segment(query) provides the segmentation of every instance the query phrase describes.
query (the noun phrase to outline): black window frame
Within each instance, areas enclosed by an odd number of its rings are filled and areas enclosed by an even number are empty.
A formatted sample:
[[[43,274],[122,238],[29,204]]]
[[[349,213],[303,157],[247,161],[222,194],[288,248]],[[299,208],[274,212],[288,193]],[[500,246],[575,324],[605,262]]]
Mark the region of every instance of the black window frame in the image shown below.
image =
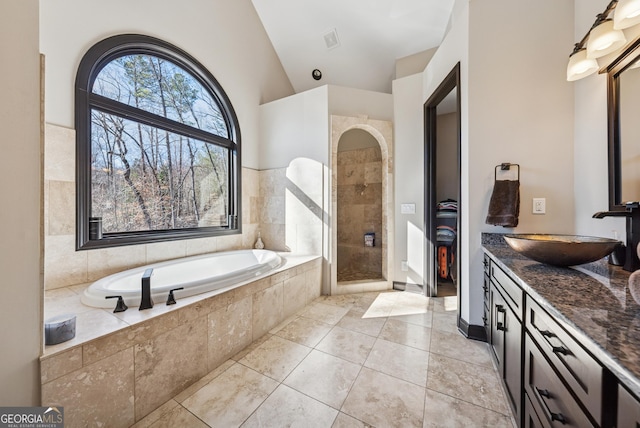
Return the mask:
[[[97,43],[88,50],[79,64],[75,85],[76,168],[76,250],[93,249],[187,239],[241,234],[241,182],[240,129],[238,120],[229,98],[212,74],[196,59],[181,49],[163,40],[141,34],[124,34],[110,37]],[[229,150],[228,177],[229,181],[228,202],[228,226],[216,226],[97,234],[90,231],[91,201],[91,113],[93,109],[115,114],[131,120],[172,132],[191,135],[207,143],[211,143]],[[227,126],[228,139],[136,108],[92,92],[94,81],[102,69],[113,60],[130,54],[145,54],[161,58],[173,63],[188,72],[207,89],[216,101]]]

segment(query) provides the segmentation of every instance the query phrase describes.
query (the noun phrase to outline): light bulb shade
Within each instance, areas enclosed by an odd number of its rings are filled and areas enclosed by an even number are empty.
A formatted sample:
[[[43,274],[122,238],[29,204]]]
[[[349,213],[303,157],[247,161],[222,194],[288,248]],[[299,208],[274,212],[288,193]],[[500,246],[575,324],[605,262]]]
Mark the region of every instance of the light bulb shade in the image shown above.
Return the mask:
[[[594,28],[590,32],[587,44],[587,58],[598,58],[615,51],[622,47],[626,42],[626,38],[621,30],[617,30],[613,28],[613,20],[607,19]]]
[[[619,0],[614,10],[613,20],[615,29],[625,29],[640,23],[640,0]]]
[[[586,49],[583,48],[570,56],[567,68],[567,81],[574,81],[585,77],[597,71],[599,66],[596,60],[592,58],[588,58],[587,55]]]

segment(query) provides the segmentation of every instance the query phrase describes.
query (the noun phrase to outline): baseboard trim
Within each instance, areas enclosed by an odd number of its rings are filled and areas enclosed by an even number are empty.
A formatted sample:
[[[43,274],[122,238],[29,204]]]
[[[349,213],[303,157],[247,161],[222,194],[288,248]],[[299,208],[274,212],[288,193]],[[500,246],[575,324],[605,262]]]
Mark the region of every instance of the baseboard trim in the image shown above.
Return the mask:
[[[393,288],[394,290],[411,292],[413,293],[424,294],[424,292],[423,288],[419,285],[412,283],[393,281]]]
[[[484,326],[475,325],[471,325],[467,323],[464,319],[458,317],[458,329],[463,335],[469,339],[487,342],[487,338],[486,331]]]

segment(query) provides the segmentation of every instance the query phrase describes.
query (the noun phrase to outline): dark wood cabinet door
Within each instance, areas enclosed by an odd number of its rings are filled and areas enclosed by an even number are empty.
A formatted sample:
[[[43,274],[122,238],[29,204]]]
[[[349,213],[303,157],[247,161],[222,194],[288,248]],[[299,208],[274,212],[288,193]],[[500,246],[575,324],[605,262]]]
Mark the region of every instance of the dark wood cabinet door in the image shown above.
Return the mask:
[[[496,285],[492,284],[490,290],[491,312],[491,344],[500,375],[503,380],[507,396],[513,411],[516,420],[520,421],[522,402],[521,364],[522,346],[522,325]]]
[[[618,398],[617,421],[617,428],[636,428],[640,427],[640,402],[625,389],[621,386],[618,386]]]

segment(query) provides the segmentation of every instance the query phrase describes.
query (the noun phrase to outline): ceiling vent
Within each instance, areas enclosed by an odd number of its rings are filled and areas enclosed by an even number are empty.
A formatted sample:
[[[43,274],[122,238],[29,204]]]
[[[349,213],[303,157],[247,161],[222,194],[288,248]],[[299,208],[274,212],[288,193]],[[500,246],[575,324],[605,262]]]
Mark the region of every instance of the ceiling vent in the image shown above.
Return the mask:
[[[327,49],[333,49],[341,45],[335,28],[328,31],[323,35],[324,39]]]

